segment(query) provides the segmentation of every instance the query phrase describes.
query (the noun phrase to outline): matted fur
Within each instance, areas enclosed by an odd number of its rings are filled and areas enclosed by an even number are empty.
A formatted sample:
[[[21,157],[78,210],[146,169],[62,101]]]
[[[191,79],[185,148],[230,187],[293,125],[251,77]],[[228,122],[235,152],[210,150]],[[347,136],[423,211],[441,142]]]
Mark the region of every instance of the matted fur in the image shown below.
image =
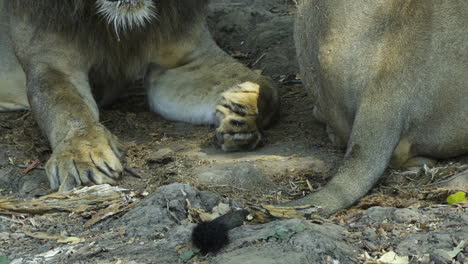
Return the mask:
[[[43,0],[16,0],[14,1],[4,1],[7,12],[34,24],[37,32],[55,32],[70,40],[83,45],[83,51],[93,52],[90,56],[97,57],[111,53],[124,57],[126,52],[132,51],[132,56],[139,56],[135,54],[145,42],[152,42],[157,43],[159,39],[177,39],[184,36],[191,27],[203,20],[207,8],[208,0],[195,0],[191,1],[179,0],[163,0],[153,1],[157,15],[157,19],[149,20],[146,26],[134,28],[130,31],[120,31],[117,35],[113,24],[109,24],[105,17],[98,13],[98,8],[95,0],[63,0],[59,1]],[[140,40],[135,43],[135,39]]]
[[[107,105],[114,102],[131,87],[130,83],[143,77],[151,109],[168,119],[198,124],[214,124],[219,145],[223,150],[230,151],[255,148],[261,137],[261,128],[269,124],[276,115],[278,108],[278,96],[274,83],[252,71],[223,52],[212,39],[204,20],[208,0],[134,0],[135,2],[113,2],[105,3],[100,0],[20,0],[16,1],[0,0],[1,36],[0,54],[2,58],[0,70],[0,96],[0,107],[12,110],[24,107],[27,100],[40,127],[49,139],[53,152],[45,167],[51,188],[65,191],[74,187],[91,183],[116,183],[123,170],[120,160],[122,153],[117,139],[99,121],[98,105]],[[12,85],[11,76],[23,77]],[[239,105],[244,107],[241,115],[234,109]],[[247,93],[247,87],[256,88]],[[103,12],[103,2],[108,9]],[[220,109],[224,110],[219,114],[215,113]]]
[[[315,116],[326,124],[330,139],[339,145],[347,147],[344,161],[328,184],[319,190],[290,204],[299,205],[320,205],[327,215],[350,206],[363,196],[378,182],[388,165],[395,167],[410,167],[434,164],[436,159],[468,154],[468,52],[468,2],[447,0],[383,0],[379,1],[357,0],[299,0],[295,28],[295,40],[303,82],[315,99]]]
[[[106,21],[98,12],[95,0],[63,0],[59,1],[41,0],[29,1],[31,0],[17,0],[13,1],[5,1],[5,8],[16,15],[20,15],[35,23],[37,28],[43,30],[51,30],[66,33],[67,35],[80,33],[88,35],[91,32],[97,32],[102,33],[110,28],[109,24]],[[208,0],[193,0],[189,1],[181,0],[160,0],[153,1],[158,15],[158,19],[151,22],[152,26],[147,28],[148,31],[150,27],[154,32],[162,34],[170,34],[171,38],[174,34],[183,34],[185,28],[191,28],[186,25],[192,24],[201,18],[206,11]]]
[[[154,1],[138,0],[123,0],[117,1],[99,0],[95,3],[98,8],[98,13],[106,19],[108,24],[112,24],[117,35],[120,36],[119,31],[125,32],[130,31],[136,28],[140,28],[145,26],[153,20],[157,18],[157,11]]]

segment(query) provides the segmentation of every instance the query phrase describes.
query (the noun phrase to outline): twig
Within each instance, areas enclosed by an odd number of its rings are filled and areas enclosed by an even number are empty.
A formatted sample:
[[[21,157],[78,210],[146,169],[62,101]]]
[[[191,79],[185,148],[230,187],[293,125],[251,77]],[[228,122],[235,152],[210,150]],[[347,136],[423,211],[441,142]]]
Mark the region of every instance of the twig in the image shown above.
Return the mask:
[[[19,168],[24,169],[28,168],[28,165],[15,165]],[[42,166],[37,166],[33,169],[45,170],[46,169]]]
[[[268,54],[264,53],[251,65],[253,67],[254,66]]]
[[[295,92],[291,92],[286,94],[281,97],[283,98],[287,98],[294,97],[299,94],[303,94],[303,92],[301,91],[293,91]]]
[[[166,196],[165,198],[166,202],[166,209],[169,215],[175,220],[177,224],[180,224],[181,222],[174,213],[170,211],[169,202],[169,200]]]
[[[465,173],[468,173],[468,170],[453,174],[448,177],[445,177],[444,180],[443,180],[436,182],[423,185],[421,186],[424,187],[428,187],[432,186],[437,185],[451,181],[463,175],[465,175]]]
[[[30,112],[28,111],[26,111],[26,113],[14,121],[18,121],[23,120],[28,116],[30,115]]]
[[[210,185],[206,187],[211,188],[227,188],[225,187],[230,188],[237,189],[243,191],[247,191],[247,189],[239,187],[227,185]]]
[[[313,191],[314,190],[312,185],[309,180],[306,180],[307,185],[310,191]]]
[[[34,161],[25,168],[22,172],[23,174],[27,174],[29,172],[33,170],[37,167],[40,162],[39,160],[36,160]]]
[[[297,189],[298,187],[295,183],[290,180],[289,181],[290,186],[291,184],[292,189]]]
[[[19,224],[25,224],[19,221],[15,220],[14,220],[10,218],[2,216],[0,216],[0,219],[8,221]]]
[[[413,182],[416,180],[408,176],[405,177],[405,178],[410,181]]]

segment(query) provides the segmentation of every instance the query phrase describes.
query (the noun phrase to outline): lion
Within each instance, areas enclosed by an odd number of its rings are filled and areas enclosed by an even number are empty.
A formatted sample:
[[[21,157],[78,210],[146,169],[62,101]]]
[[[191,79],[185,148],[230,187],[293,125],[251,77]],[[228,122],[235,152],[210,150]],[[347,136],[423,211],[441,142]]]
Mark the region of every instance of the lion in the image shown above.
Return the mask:
[[[325,214],[330,214],[352,205],[369,191],[377,182],[389,164],[396,168],[417,166],[423,164],[433,164],[434,160],[454,157],[468,153],[468,2],[444,0],[382,0],[376,1],[354,0],[300,0],[295,27],[295,42],[303,81],[315,101],[314,116],[325,123],[331,139],[337,144],[347,148],[343,163],[328,184],[318,191],[288,205],[320,205]]]
[[[30,109],[41,129],[48,139],[53,151],[45,167],[52,190],[65,191],[81,185],[115,183],[121,176],[123,169],[121,162],[122,148],[117,138],[99,122],[99,107],[113,103],[121,93],[142,76],[151,110],[167,119],[198,124],[210,124],[216,126],[216,140],[224,151],[250,150],[255,148],[261,140],[262,129],[274,120],[278,112],[279,100],[275,84],[268,78],[255,73],[223,52],[212,39],[205,22],[208,0],[92,0],[74,1],[26,0],[0,1],[0,111]]]

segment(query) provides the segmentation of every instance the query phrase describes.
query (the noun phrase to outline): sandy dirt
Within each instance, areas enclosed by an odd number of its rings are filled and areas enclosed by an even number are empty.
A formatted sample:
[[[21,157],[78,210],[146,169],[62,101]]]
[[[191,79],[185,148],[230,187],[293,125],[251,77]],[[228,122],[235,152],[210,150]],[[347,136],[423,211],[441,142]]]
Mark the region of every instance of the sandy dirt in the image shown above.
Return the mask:
[[[317,221],[294,220],[278,221],[260,225],[246,225],[231,231],[231,244],[219,253],[206,256],[186,254],[192,250],[189,241],[190,232],[196,220],[187,210],[187,201],[209,213],[221,202],[234,208],[246,203],[270,203],[298,198],[325,184],[341,160],[344,151],[330,144],[323,126],[314,120],[312,114],[312,103],[300,81],[292,36],[295,7],[294,0],[217,0],[212,4],[208,22],[217,43],[231,55],[255,70],[260,70],[278,83],[282,102],[281,116],[277,123],[265,132],[263,145],[254,152],[224,153],[215,145],[213,128],[168,121],[150,112],[143,91],[137,90],[131,92],[117,103],[101,112],[101,122],[122,140],[127,150],[124,160],[125,166],[132,169],[139,177],[126,173],[119,186],[130,190],[143,200],[124,214],[120,214],[90,227],[83,226],[95,212],[78,214],[60,213],[37,215],[21,214],[0,216],[0,256],[6,256],[12,263],[291,263],[374,263],[388,252],[396,252],[399,256],[408,257],[408,263],[468,263],[468,208],[444,205],[445,198],[456,190],[467,189],[468,158],[440,162],[435,168],[417,168],[407,171],[387,170],[384,178],[361,203],[330,218]],[[43,166],[52,152],[30,112],[0,113],[0,196],[31,199],[50,193]],[[77,244],[60,243],[56,240],[31,236],[30,231],[84,239]],[[27,173],[22,172],[25,167],[36,160],[40,162],[37,168]]]

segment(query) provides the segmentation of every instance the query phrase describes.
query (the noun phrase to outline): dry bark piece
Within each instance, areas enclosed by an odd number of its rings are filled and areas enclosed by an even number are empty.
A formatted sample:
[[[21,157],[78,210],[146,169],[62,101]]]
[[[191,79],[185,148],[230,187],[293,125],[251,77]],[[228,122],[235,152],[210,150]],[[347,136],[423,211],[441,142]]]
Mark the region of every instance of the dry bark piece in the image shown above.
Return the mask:
[[[129,203],[125,201],[114,204],[112,204],[105,208],[95,213],[84,225],[84,227],[88,227],[97,223],[112,216],[116,215],[121,214],[127,211],[132,207],[138,203],[137,201],[135,202]]]
[[[79,213],[87,211],[98,210],[114,204],[118,204],[125,202],[130,203],[124,194],[129,190],[105,184],[103,185],[98,185],[81,188],[62,193],[54,193],[30,200],[25,200],[14,198],[9,198],[0,200],[0,214],[6,215],[25,214],[43,214],[61,212],[70,212]]]

